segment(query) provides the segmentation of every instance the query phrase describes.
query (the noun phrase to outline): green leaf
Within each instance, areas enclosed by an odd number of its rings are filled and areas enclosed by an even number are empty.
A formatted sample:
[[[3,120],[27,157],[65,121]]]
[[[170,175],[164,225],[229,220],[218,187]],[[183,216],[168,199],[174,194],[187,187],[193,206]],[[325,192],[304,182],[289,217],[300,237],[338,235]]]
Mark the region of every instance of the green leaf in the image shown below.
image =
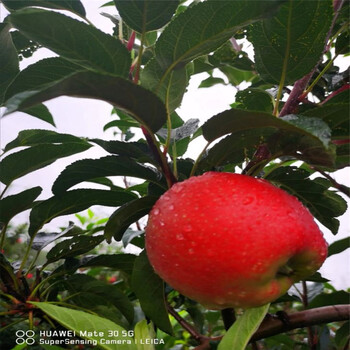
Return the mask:
[[[102,255],[84,257],[82,263],[78,267],[104,267],[111,268],[114,270],[120,270],[124,272],[129,275],[131,275],[133,268],[136,256],[132,254],[100,254]]]
[[[277,14],[272,18],[264,20],[253,25],[250,34],[250,40],[254,46],[256,67],[263,80],[270,83],[277,84],[281,81],[283,85],[289,85],[310,72],[320,59],[324,48],[326,35],[330,27],[333,15],[332,1],[317,0],[313,1],[305,0],[290,0],[281,6]]]
[[[140,33],[156,30],[162,27],[169,22],[179,4],[179,0],[170,0],[166,1],[162,0],[131,0],[127,1],[121,0],[114,0],[114,2],[120,15],[125,23],[132,29]]]
[[[350,335],[350,321],[346,322],[337,330],[335,337],[335,342],[338,346],[340,348],[345,348],[348,341],[349,341]]]
[[[121,205],[131,200],[135,199],[136,195],[125,191],[111,191],[88,189],[79,189],[64,193],[58,197],[53,197],[41,202],[33,208],[30,214],[30,221],[29,234],[32,235],[36,233],[44,224],[49,222],[56,217],[75,213],[86,209],[94,205],[100,205],[116,207]]]
[[[0,176],[0,181],[7,185],[8,185],[14,180],[34,171],[42,168],[54,162],[58,159],[62,158],[85,151],[91,147],[91,145],[85,142],[69,142],[62,144],[41,144],[9,155],[0,162],[2,169]]]
[[[127,78],[131,63],[130,53],[122,43],[117,39],[97,29],[97,28],[56,12],[39,9],[26,8],[15,12],[9,16],[11,24],[24,35],[70,61],[88,69],[97,70],[97,71]]]
[[[141,164],[127,157],[112,156],[109,156],[98,159],[87,159],[79,160],[66,167],[58,177],[53,185],[52,190],[55,195],[63,192],[75,185],[84,181],[100,177],[109,176],[130,176],[148,180],[156,183],[160,181],[160,173],[155,169]]]
[[[73,257],[86,253],[94,248],[104,240],[103,235],[95,236],[88,236],[80,235],[69,239],[67,239],[58,243],[48,252],[46,257],[48,262],[51,263],[64,258]]]
[[[11,113],[19,109],[27,108],[37,104],[63,95],[75,97],[90,98],[102,100],[117,106],[127,112],[140,123],[154,132],[164,125],[166,121],[166,112],[165,107],[158,97],[148,90],[135,84],[128,80],[122,78],[99,74],[91,72],[78,72],[78,73],[66,76],[61,79],[41,87],[39,90],[30,90],[14,95],[6,102],[7,114]]]
[[[350,293],[342,290],[343,291],[337,291],[330,294],[320,294],[315,297],[309,304],[308,308],[315,308],[319,307],[336,305],[341,304],[349,304],[350,302]]]
[[[154,159],[153,159],[148,146],[145,142],[126,142],[114,140],[112,141],[107,141],[99,139],[89,139],[89,141],[96,143],[109,153],[134,159],[142,163],[155,163]]]
[[[202,81],[198,87],[199,88],[206,88],[211,87],[215,85],[220,84],[226,85],[226,84],[225,80],[221,78],[215,77],[209,76],[211,77],[209,77]]]
[[[236,95],[236,100],[239,104],[238,108],[248,110],[256,111],[260,111],[272,114],[273,110],[273,99],[271,95],[265,91],[257,88],[249,88],[242,91],[238,91]]]
[[[35,188],[28,189],[24,191],[17,194],[8,196],[0,200],[0,223],[6,224],[15,216],[19,213],[32,207],[34,200],[39,196],[42,191],[42,187],[33,187]]]
[[[86,141],[78,137],[68,134],[64,134],[49,130],[39,129],[31,129],[27,130],[23,130],[19,132],[18,136],[14,140],[10,142],[5,146],[4,151],[6,152],[17,147],[30,146],[34,146],[42,144],[57,143],[79,143],[79,142],[83,143],[88,144]]]
[[[52,116],[49,110],[46,106],[42,104],[39,104],[37,105],[26,109],[20,110],[22,112],[30,115],[48,123],[52,125],[52,126],[56,126]]]
[[[12,38],[9,32],[10,26],[4,23],[0,23],[0,45],[1,49],[0,54],[0,64],[1,68],[0,73],[0,105],[3,103],[6,90],[10,84],[19,72],[19,68],[18,55],[15,47],[12,41]]]
[[[344,251],[349,248],[350,248],[350,237],[349,237],[333,242],[328,248],[328,257],[338,254]]]
[[[334,192],[329,190],[331,183],[327,180],[319,178],[313,180],[307,179],[310,175],[307,171],[293,167],[280,167],[275,170],[265,178],[267,179],[296,197],[307,207],[315,218],[332,231],[333,235],[337,233],[339,226],[339,221],[334,218],[341,215],[346,211],[347,207],[346,201],[340,196]]]
[[[152,328],[152,324],[148,324],[146,320],[140,320],[135,326],[134,331],[134,335],[135,341],[137,345],[137,350],[155,350],[155,346],[152,343],[152,341],[155,337],[154,331]]]
[[[316,117],[323,120],[324,122],[328,124],[332,131],[332,139],[345,139],[349,138],[349,118],[350,112],[349,107],[349,103],[330,103],[324,105],[320,107],[314,108],[301,114],[311,117]]]
[[[32,56],[37,50],[39,47],[39,45],[31,40],[27,38],[21,33],[18,31],[11,31],[11,35],[13,43],[16,48],[19,58],[19,59],[24,58],[28,58]]]
[[[245,138],[247,132],[248,137],[254,136],[254,132],[249,131],[254,130],[262,136],[271,135],[266,141],[273,156],[289,155],[313,164],[333,166],[334,160],[334,147],[329,144],[330,138],[330,132],[329,128],[323,121],[313,118],[294,115],[289,115],[282,118],[277,118],[273,115],[261,112],[248,111],[236,109],[232,109],[223,112],[209,119],[202,127],[203,135],[206,140],[211,142],[220,137],[230,133],[239,138],[242,134]],[[274,131],[273,136],[270,131]]]
[[[257,308],[253,308],[245,310],[243,314],[230,328],[219,343],[218,350],[244,350],[252,336],[258,328],[263,320],[269,308],[270,304],[268,304]]]
[[[155,58],[152,58],[147,64],[145,68],[141,73],[141,85],[146,88],[150,90],[155,92],[163,102],[163,103],[168,105],[169,111],[171,114],[181,104],[183,96],[186,91],[189,79],[185,67],[179,67],[175,70],[163,77],[163,71],[161,67]]]
[[[79,71],[85,71],[86,69],[62,58],[58,57],[51,58],[47,58],[30,65],[19,73],[6,92],[6,100],[17,94],[28,91],[40,91]]]
[[[133,306],[125,294],[115,285],[109,285],[90,276],[82,274],[76,274],[71,276],[63,282],[66,286],[72,296],[69,298],[77,305],[98,312],[97,307],[101,305],[104,305],[108,307],[116,307],[125,317],[129,323],[132,323],[134,318],[134,310]]]
[[[132,288],[140,302],[142,310],[144,311],[145,315],[151,319],[158,328],[169,334],[174,334],[169,320],[164,293],[164,283],[158,275],[157,276],[149,262],[145,250],[136,258],[132,278]]]
[[[124,233],[130,225],[149,213],[150,210],[156,202],[158,198],[154,197],[147,196],[135,200],[125,204],[119,208],[110,216],[109,220],[106,225],[104,233],[107,241],[110,242],[113,236],[116,241],[122,240]]]
[[[53,1],[49,0],[1,0],[7,9],[11,11],[20,9],[26,7],[36,6],[41,7],[64,10],[68,10],[80,16],[85,17],[86,13],[81,1],[77,0],[57,0]]]
[[[30,302],[34,305],[63,326],[76,332],[80,337],[96,341],[100,348],[107,350],[137,350],[132,338],[123,335],[124,329],[111,321],[104,318],[81,311],[58,306],[49,303],[41,302]],[[108,340],[108,335],[110,331],[116,334],[120,334],[117,336],[112,336],[113,339],[121,342],[118,344],[108,344],[103,340]],[[103,333],[103,336],[94,335],[95,331],[99,334],[99,332]]]

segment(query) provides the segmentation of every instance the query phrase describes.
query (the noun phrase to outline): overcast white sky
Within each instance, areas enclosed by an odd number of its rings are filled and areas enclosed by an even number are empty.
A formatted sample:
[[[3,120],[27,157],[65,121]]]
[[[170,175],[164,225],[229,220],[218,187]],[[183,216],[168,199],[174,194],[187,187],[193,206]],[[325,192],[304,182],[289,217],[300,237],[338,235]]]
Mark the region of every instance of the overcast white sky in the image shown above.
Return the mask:
[[[18,132],[24,129],[48,129],[79,136],[109,139],[113,139],[112,131],[103,132],[103,126],[111,120],[111,106],[104,102],[93,100],[60,97],[46,103],[54,117],[57,128],[53,128],[48,124],[22,113],[15,113],[1,119],[0,139],[2,148],[17,136]],[[194,77],[191,81],[188,91],[178,112],[183,119],[198,118],[202,123],[208,118],[228,108],[233,101],[236,89],[230,86],[218,85],[209,89],[198,89],[199,82],[207,75],[203,74]],[[107,154],[95,146],[93,149],[72,157],[60,160],[46,168],[39,170],[16,181],[11,188],[8,193],[17,193],[25,189],[39,185],[44,188],[41,198],[47,198],[51,196],[50,188],[57,175],[69,164],[75,160],[83,158],[98,158]],[[331,279],[337,288],[350,287],[350,258],[349,249],[343,253],[327,259],[321,271],[326,278]],[[100,11],[116,14],[112,7],[100,9],[99,6],[108,0],[83,0],[89,19],[100,29],[108,33],[112,33],[113,23],[105,17],[100,15]],[[335,238],[326,228],[321,227],[328,242],[350,236],[349,210],[341,219],[341,226],[338,234]],[[30,59],[20,63],[22,68],[42,58],[52,55],[47,49],[41,49]],[[350,185],[350,170],[342,170],[333,175],[337,181],[344,184]],[[190,145],[189,156],[195,158],[203,146],[203,141],[199,140]],[[55,228],[63,222],[68,222],[69,218],[65,217],[53,221],[48,227]],[[93,208],[98,213],[103,217],[107,211],[103,209]],[[6,15],[6,11],[0,6],[0,18],[3,19]],[[24,220],[24,216],[17,216],[17,221]]]

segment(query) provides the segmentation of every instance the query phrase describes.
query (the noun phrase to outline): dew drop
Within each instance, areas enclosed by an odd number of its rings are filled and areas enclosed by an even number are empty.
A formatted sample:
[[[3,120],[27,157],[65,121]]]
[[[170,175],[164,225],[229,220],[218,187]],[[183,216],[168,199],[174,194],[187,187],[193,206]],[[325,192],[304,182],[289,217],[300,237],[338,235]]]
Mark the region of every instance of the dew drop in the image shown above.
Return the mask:
[[[158,215],[160,212],[161,211],[157,208],[155,209],[154,209],[153,213],[154,215]]]
[[[220,305],[226,304],[225,303],[225,299],[219,297],[214,299],[215,303],[219,304]]]
[[[169,205],[169,210],[172,210],[170,211],[174,210],[174,205],[170,204],[172,205]]]
[[[172,191],[176,192],[174,193],[178,193],[182,190],[182,186],[178,184],[176,184],[172,187]]]
[[[189,254],[192,255],[194,254],[194,251],[191,247],[188,251]]]
[[[180,233],[176,235],[176,239],[179,240],[184,240],[184,236]]]
[[[162,220],[160,223],[160,227],[161,225],[163,227],[165,224]]]
[[[244,198],[242,202],[244,204],[242,205],[247,205],[253,202],[253,197],[248,196]]]

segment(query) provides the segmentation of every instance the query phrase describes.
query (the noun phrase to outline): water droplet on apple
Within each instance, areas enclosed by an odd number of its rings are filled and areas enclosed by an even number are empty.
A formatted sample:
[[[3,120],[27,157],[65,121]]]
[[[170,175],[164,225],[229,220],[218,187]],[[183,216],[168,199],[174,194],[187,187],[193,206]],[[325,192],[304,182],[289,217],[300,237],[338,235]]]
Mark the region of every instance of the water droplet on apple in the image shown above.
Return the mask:
[[[153,210],[153,214],[156,215],[158,215],[160,212],[161,211],[157,208]]]
[[[239,293],[238,296],[241,297],[245,297],[247,293],[243,291]]]
[[[164,226],[165,224],[162,220],[160,223],[160,226]]]
[[[165,195],[164,194],[162,198],[165,200],[170,200],[170,196],[166,194]]]
[[[190,255],[194,254],[194,251],[191,247],[188,251],[188,252]]]
[[[174,210],[174,205],[170,204],[172,205],[169,205],[169,210]]]
[[[219,304],[220,305],[226,304],[225,303],[225,299],[220,297],[214,299],[215,303]]]
[[[188,225],[185,225],[184,229],[185,233],[186,231],[187,233],[192,231],[192,227],[189,223]]]
[[[172,189],[175,193],[179,193],[182,189],[182,185],[178,184],[175,184],[172,188]]]
[[[249,196],[248,196],[244,198],[242,202],[244,204],[242,205],[247,205],[253,202],[253,197]]]
[[[179,240],[184,240],[184,238],[183,234],[180,233],[176,235],[176,239]]]

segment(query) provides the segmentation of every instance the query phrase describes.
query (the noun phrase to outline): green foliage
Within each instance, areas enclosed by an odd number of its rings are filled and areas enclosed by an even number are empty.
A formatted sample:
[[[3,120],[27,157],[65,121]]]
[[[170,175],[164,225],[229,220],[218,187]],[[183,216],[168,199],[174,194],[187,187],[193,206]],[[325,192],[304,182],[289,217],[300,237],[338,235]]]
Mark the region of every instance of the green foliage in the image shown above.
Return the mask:
[[[99,348],[147,350],[174,349],[244,349],[264,318],[269,306],[237,312],[237,322],[225,333],[228,319],[221,320],[219,311],[208,310],[172,289],[154,271],[148,260],[144,242],[145,218],[158,198],[174,183],[208,171],[226,171],[261,177],[297,197],[310,211],[314,217],[335,235],[339,229],[339,217],[348,210],[343,195],[349,195],[349,188],[333,179],[333,172],[349,166],[349,75],[337,67],[335,58],[349,54],[348,3],[336,12],[341,1],[321,0],[220,1],[210,0],[202,1],[114,0],[104,4],[118,16],[106,15],[115,23],[114,35],[106,34],[88,21],[82,0],[3,0],[2,4],[10,13],[0,25],[0,105],[9,119],[13,112],[23,112],[51,125],[49,129],[22,129],[15,138],[2,147],[0,181],[4,185],[0,194],[0,313],[2,317],[0,347],[18,349],[14,335],[18,329],[73,330],[81,338],[96,341]],[[60,96],[67,96],[101,100],[111,104],[111,120],[100,129],[114,131],[114,138],[108,140],[54,131],[55,121],[60,115],[52,115],[45,103]],[[280,319],[282,324],[289,324],[283,313],[322,311],[321,307],[349,303],[348,291],[337,290],[318,272],[270,305],[269,312],[276,314],[265,318],[264,328]],[[196,119],[184,120],[180,108],[191,77],[204,71],[207,75],[198,86],[205,89],[220,84],[238,88],[230,109],[216,113],[205,121]],[[42,185],[7,193],[17,180],[64,158],[69,164],[52,183],[52,197],[42,196]],[[328,325],[313,325],[314,341],[319,340],[318,349],[338,349],[347,347],[349,323],[333,322]],[[304,327],[287,334],[277,328],[272,336],[258,341],[261,349],[306,349],[305,340],[310,334]],[[41,47],[52,50],[57,56],[21,65]],[[344,237],[329,246],[328,258],[349,249],[349,240]],[[46,224],[70,214],[77,223],[71,222],[51,231]],[[208,143],[192,160],[186,150],[194,151],[195,138]],[[85,159],[83,152],[96,147],[105,154],[98,159]],[[29,211],[29,222],[16,227],[16,216]],[[112,210],[101,218],[91,206],[108,207]],[[102,341],[110,330],[119,344]],[[255,55],[253,59],[244,47],[253,47]],[[67,157],[80,154],[82,159],[73,161]],[[105,188],[91,190],[91,184]]]

